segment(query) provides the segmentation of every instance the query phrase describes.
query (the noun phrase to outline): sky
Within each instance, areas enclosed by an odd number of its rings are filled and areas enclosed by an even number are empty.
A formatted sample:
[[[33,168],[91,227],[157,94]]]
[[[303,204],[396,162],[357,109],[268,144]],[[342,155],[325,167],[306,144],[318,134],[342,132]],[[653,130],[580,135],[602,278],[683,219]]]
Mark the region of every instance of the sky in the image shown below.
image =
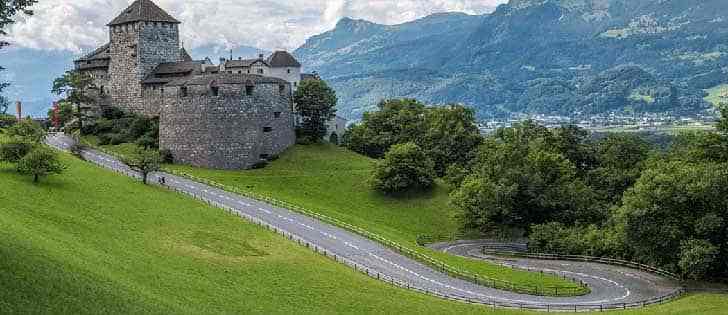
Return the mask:
[[[211,46],[226,48],[249,46],[267,50],[284,49],[293,50],[303,44],[309,37],[332,29],[343,16],[385,24],[397,24],[413,20],[434,13],[454,11],[476,14],[489,13],[499,4],[508,0],[154,0],[157,4],[183,23],[181,27],[181,38],[187,48]],[[85,52],[105,43],[108,37],[106,25],[134,0],[41,0],[34,6],[35,16],[22,18],[10,28],[10,42],[19,47],[44,50],[64,50],[76,53]]]

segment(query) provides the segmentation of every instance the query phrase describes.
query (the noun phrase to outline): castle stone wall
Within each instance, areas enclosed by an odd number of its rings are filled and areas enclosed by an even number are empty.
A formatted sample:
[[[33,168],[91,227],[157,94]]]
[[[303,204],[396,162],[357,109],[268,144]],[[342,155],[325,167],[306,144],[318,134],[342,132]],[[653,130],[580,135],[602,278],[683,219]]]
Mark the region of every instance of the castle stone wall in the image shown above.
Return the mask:
[[[164,97],[159,97],[162,104],[160,120],[160,148],[170,150],[175,158],[175,163],[218,169],[246,169],[271,156],[278,155],[295,143],[293,115],[291,108],[291,92],[290,85],[284,85],[283,91],[280,84],[261,83],[256,85],[252,97],[245,94],[245,86],[241,84],[229,84],[219,86],[218,96],[213,96],[208,86],[188,86],[188,96],[182,98],[179,87],[167,87],[164,92]]]
[[[170,23],[144,22],[137,22],[110,27],[110,51],[111,61],[109,67],[109,87],[111,91],[111,100],[114,105],[129,112],[149,116],[159,116],[159,108],[143,101],[141,81],[160,63],[180,61],[178,25]]]

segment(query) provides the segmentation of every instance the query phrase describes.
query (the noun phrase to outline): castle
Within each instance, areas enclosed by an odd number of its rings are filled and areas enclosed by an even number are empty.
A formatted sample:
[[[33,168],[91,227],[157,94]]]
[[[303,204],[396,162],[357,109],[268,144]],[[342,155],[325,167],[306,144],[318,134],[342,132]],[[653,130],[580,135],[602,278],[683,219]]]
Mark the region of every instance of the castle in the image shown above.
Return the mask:
[[[180,22],[150,0],[137,0],[109,23],[109,43],[75,61],[76,71],[89,74],[98,90],[94,94],[96,101],[87,109],[98,112],[112,106],[135,114],[160,118],[160,149],[170,150],[176,163],[216,169],[245,169],[282,152],[295,143],[295,111],[292,96],[300,81],[317,77],[301,73],[301,65],[289,52],[277,51],[267,58],[260,54],[257,59],[220,60],[220,65],[214,65],[209,58],[202,60],[193,60],[184,48],[180,48],[179,29]],[[340,117],[330,123],[331,135],[341,136],[345,123]]]

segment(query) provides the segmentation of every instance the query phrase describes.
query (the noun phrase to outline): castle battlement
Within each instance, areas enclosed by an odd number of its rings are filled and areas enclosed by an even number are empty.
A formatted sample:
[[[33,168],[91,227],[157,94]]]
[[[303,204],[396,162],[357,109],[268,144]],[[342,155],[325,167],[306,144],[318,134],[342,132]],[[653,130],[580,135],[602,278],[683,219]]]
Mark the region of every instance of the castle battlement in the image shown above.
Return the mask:
[[[222,60],[218,66],[209,60],[193,60],[184,48],[180,48],[179,27],[181,23],[150,0],[137,0],[109,23],[109,42],[74,62],[76,70],[90,75],[98,89],[95,108],[99,111],[105,107],[116,107],[128,112],[160,119],[160,149],[171,150],[176,162],[207,168],[236,169],[250,168],[260,161],[279,154],[295,143],[293,92],[302,78],[301,65],[289,52],[277,51],[268,57],[249,60]]]

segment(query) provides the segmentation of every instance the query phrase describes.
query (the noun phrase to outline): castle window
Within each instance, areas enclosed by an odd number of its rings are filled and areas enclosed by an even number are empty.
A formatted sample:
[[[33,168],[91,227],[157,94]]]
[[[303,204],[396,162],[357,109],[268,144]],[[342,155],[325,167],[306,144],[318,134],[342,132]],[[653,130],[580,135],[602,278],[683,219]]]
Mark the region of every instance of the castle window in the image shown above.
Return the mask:
[[[213,86],[215,87],[211,87],[211,90],[212,96],[219,96],[219,87]]]
[[[180,90],[180,96],[183,97],[188,97],[188,88],[186,87],[181,87]]]
[[[260,74],[264,74],[264,69],[258,69],[258,73]]]
[[[279,84],[279,91],[282,95],[285,91],[285,85],[283,84]]]
[[[254,87],[253,85],[246,85],[245,92],[247,96],[251,96],[253,95]]]
[[[102,86],[100,88],[100,95],[102,95],[102,97],[105,93],[105,88],[106,87]]]
[[[273,130],[273,128],[271,127],[264,127],[263,130],[263,132],[267,132],[266,133],[274,131]]]
[[[280,118],[282,113],[280,112],[274,112],[274,118]]]
[[[290,74],[291,73],[291,69],[287,69],[287,73]]]
[[[250,74],[250,70],[248,68],[247,73]]]

